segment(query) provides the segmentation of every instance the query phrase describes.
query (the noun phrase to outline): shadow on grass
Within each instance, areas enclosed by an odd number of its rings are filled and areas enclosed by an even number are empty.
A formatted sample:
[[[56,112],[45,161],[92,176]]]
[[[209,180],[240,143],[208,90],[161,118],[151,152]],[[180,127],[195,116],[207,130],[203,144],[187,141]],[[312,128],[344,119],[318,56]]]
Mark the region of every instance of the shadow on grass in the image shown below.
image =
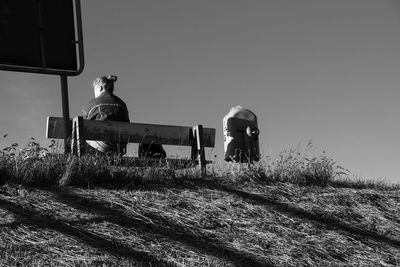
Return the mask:
[[[114,207],[108,202],[83,196],[68,189],[61,190],[57,189],[41,188],[53,194],[59,201],[77,209],[93,213],[98,217],[93,219],[73,221],[65,221],[56,219],[25,208],[15,203],[0,199],[0,206],[19,216],[24,223],[27,222],[36,227],[53,229],[66,235],[74,237],[82,242],[107,253],[138,261],[164,266],[172,266],[172,264],[157,258],[149,253],[135,250],[123,243],[106,238],[73,226],[77,224],[106,221],[128,229],[133,229],[140,233],[157,235],[164,238],[184,244],[204,253],[226,260],[238,266],[274,266],[270,261],[266,262],[249,253],[239,251],[216,239],[195,231],[186,231],[177,224],[156,213],[141,213],[150,220],[128,216],[124,211]],[[245,201],[258,204],[287,215],[323,225],[325,228],[345,232],[362,241],[369,239],[399,247],[400,241],[369,230],[362,229],[341,221],[325,213],[319,212],[312,212],[286,204],[265,196],[244,191],[217,180],[191,179],[187,181],[158,187],[157,189],[162,190],[166,188],[189,189],[200,189],[204,188],[221,191],[239,197]]]
[[[0,199],[0,207],[10,212],[23,221],[23,224],[33,226],[39,229],[50,229],[74,238],[87,245],[99,250],[106,254],[111,254],[118,257],[124,257],[128,259],[133,260],[139,264],[149,263],[151,267],[153,263],[159,266],[176,266],[161,260],[146,252],[135,250],[120,242],[106,238],[74,226],[72,223],[67,223],[62,220],[56,219],[50,216],[42,214],[38,212],[30,210],[20,205],[10,201],[2,199]],[[10,226],[18,226],[16,225],[10,224]]]
[[[13,222],[0,224],[0,228],[4,228],[15,229],[23,225],[24,224],[29,223],[29,221],[25,219],[26,220],[21,220]]]
[[[227,247],[226,244],[217,239],[211,238],[201,233],[197,233],[192,231],[187,232],[178,225],[164,217],[154,213],[142,214],[151,220],[145,220],[131,217],[127,215],[123,211],[111,206],[111,204],[100,200],[87,198],[82,196],[67,189],[62,190],[48,190],[53,193],[58,200],[70,206],[83,211],[90,212],[102,217],[106,221],[120,226],[126,228],[133,228],[140,233],[146,233],[158,235],[167,239],[179,242],[210,255],[226,260],[238,266],[274,266],[271,262],[267,262],[249,253],[242,252],[230,247]]]
[[[400,240],[393,239],[389,237],[381,235],[375,232],[363,229],[344,223],[325,213],[319,212],[312,212],[283,203],[277,201],[262,195],[251,193],[214,181],[206,180],[193,180],[189,186],[201,188],[207,188],[213,190],[223,191],[241,198],[246,201],[262,205],[266,205],[274,210],[287,215],[309,221],[323,224],[328,229],[344,231],[355,236],[362,237],[368,239],[372,239],[376,241],[383,242],[393,246],[400,246]],[[179,187],[185,186],[181,184],[177,186]]]

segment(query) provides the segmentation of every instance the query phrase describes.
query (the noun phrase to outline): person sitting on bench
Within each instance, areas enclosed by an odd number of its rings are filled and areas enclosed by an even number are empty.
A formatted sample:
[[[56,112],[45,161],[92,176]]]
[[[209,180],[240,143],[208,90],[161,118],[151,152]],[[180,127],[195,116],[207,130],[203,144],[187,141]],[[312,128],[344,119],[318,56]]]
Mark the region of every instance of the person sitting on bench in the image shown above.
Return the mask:
[[[83,109],[84,118],[90,120],[108,120],[125,122],[129,122],[129,113],[125,102],[115,95],[114,94],[114,84],[117,80],[117,77],[113,75],[103,76],[94,80],[93,85],[95,98],[91,99],[87,105]],[[122,155],[126,154],[126,149],[127,143],[115,143],[104,141],[86,141],[91,146],[86,150],[90,151],[90,148],[94,148],[97,151],[108,154],[115,154]],[[139,144],[139,157],[166,158],[166,153],[160,144]]]
[[[125,102],[115,95],[114,94],[114,84],[117,80],[117,77],[113,75],[103,76],[98,78],[93,81],[94,95],[95,97],[89,101],[82,111],[86,120],[109,120],[114,121],[129,122],[129,113]],[[97,151],[99,151],[103,153],[125,155],[127,143],[116,143],[104,141],[87,141],[88,144]]]

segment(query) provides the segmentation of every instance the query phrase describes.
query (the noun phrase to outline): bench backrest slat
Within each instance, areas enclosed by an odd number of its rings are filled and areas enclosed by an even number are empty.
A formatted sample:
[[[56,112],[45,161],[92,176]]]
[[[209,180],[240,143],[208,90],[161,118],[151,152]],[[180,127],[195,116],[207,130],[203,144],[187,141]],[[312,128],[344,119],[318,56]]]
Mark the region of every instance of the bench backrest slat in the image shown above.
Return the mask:
[[[178,126],[151,124],[118,122],[116,121],[106,121],[84,120],[83,126],[86,140],[105,140],[113,142],[146,143],[170,145],[192,146],[192,127],[184,126]],[[48,117],[47,120],[46,138],[60,139],[64,138],[64,134],[63,119],[59,117]],[[204,147],[215,147],[215,128],[203,128],[203,135]]]

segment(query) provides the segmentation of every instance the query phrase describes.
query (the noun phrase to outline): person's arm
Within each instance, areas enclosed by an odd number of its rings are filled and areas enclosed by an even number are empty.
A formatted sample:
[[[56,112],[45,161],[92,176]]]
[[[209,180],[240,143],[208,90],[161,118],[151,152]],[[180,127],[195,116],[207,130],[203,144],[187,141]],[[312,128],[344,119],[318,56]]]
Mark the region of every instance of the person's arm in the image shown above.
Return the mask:
[[[104,115],[104,114],[101,110],[101,104],[99,104],[91,100],[84,108],[83,106],[82,112],[84,116],[84,119],[91,120],[102,120],[102,118]]]

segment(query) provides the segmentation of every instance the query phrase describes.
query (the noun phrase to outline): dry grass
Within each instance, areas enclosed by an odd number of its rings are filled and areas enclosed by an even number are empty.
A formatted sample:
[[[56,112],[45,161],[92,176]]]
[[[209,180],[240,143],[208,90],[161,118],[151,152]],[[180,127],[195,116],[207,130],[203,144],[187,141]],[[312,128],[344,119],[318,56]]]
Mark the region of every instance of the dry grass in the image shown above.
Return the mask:
[[[47,264],[65,266],[106,264],[110,265],[127,266],[135,264],[177,266],[311,266],[315,265],[378,266],[400,264],[400,206],[399,191],[385,191],[308,187],[286,184],[269,185],[255,184],[240,184],[230,185],[224,178],[202,179],[180,180],[162,188],[128,190],[99,188],[89,190],[77,188],[37,188],[15,185],[4,185],[0,192],[1,231],[0,236],[0,256],[2,265],[42,265]]]
[[[400,266],[400,191],[398,186],[357,181],[352,184],[342,169],[326,156],[305,159],[304,155],[293,156],[291,151],[292,157],[280,156],[283,160],[266,161],[250,166],[233,165],[220,170],[212,165],[208,171],[211,175],[202,178],[195,169],[178,170],[165,162],[156,166],[132,167],[116,166],[116,158],[94,158],[89,156],[79,159],[53,155],[42,157],[4,154],[0,159],[0,171],[3,181],[0,192],[0,266],[184,266]]]

